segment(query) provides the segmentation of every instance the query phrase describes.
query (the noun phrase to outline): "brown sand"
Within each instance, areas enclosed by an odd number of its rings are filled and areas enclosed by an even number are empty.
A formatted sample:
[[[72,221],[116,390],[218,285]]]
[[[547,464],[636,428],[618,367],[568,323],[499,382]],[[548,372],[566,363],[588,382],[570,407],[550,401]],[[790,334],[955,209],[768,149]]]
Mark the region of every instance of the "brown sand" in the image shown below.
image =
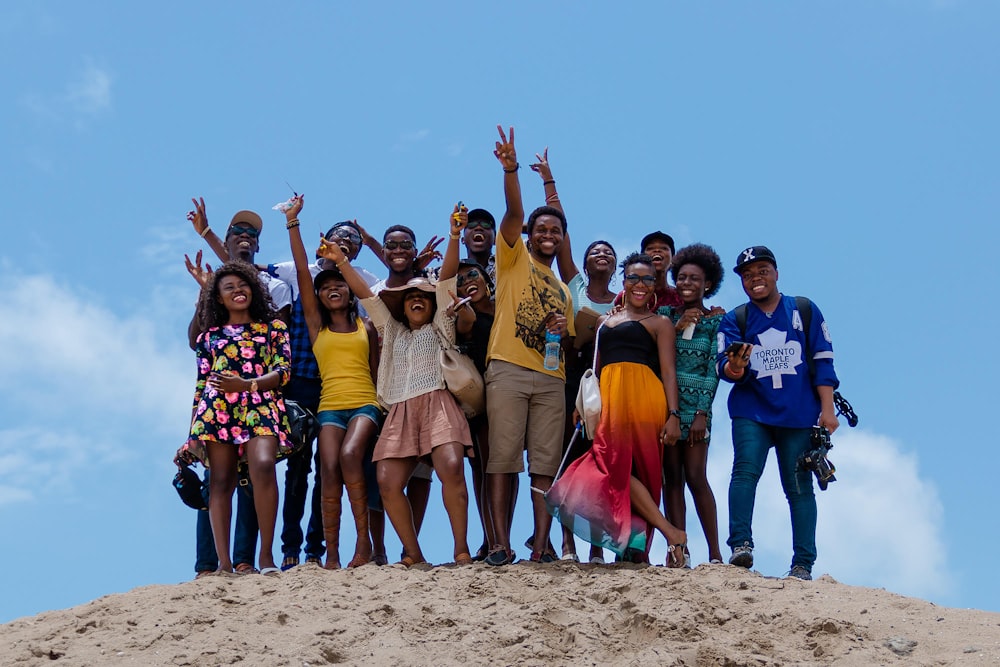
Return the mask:
[[[483,565],[407,570],[400,566],[329,572],[307,565],[276,576],[212,576],[176,585],[144,587],[69,609],[23,618],[0,626],[0,665],[325,665],[329,664],[456,665],[472,664],[527,665],[575,664],[584,665],[1000,665],[1000,613],[947,608],[880,590],[847,586],[825,576],[814,582],[769,578],[734,567],[703,565],[690,572],[656,567],[526,563],[498,569]]]

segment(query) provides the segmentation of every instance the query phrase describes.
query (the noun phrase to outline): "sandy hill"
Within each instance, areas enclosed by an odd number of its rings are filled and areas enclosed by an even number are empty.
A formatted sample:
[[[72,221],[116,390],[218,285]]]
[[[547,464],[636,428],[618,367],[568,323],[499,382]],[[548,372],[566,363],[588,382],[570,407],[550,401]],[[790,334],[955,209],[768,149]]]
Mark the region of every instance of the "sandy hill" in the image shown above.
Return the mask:
[[[0,626],[0,662],[4,665],[317,665],[340,664],[395,665],[553,665],[1000,665],[1000,614],[948,608],[879,590],[843,585],[826,576],[812,582],[769,578],[730,566],[703,565],[690,572],[659,567],[521,564],[495,569],[483,565],[405,570],[400,566],[329,572],[307,565],[277,576],[214,576],[170,586],[151,586],[105,597],[74,608],[27,617]]]

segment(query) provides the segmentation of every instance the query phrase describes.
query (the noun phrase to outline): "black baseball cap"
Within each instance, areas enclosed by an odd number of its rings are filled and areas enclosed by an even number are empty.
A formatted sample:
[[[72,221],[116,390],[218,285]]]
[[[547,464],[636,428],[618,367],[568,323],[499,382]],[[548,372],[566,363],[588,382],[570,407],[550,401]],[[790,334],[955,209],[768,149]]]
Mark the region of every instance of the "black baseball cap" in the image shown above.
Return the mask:
[[[655,231],[648,234],[641,240],[640,251],[644,251],[647,245],[655,240],[661,240],[669,246],[672,255],[676,253],[674,240],[670,235],[660,231]]]
[[[495,217],[488,211],[485,209],[478,208],[468,211],[468,222],[477,221],[484,221],[488,222],[491,228],[496,229]]]
[[[740,274],[743,267],[754,262],[761,261],[769,261],[777,270],[777,265],[775,257],[772,251],[765,246],[753,246],[745,249],[738,255],[734,269],[735,273]]]

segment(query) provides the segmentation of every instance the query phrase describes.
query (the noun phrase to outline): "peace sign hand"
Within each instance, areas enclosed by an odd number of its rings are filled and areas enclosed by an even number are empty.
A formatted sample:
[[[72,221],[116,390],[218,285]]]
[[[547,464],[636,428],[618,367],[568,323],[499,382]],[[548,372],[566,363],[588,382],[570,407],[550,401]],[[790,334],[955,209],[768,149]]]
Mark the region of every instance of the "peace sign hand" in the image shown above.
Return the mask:
[[[538,162],[531,164],[530,168],[541,176],[544,181],[552,180],[552,176],[550,166],[548,162],[547,155],[548,147],[545,147],[543,154],[540,155],[536,153],[535,156]]]
[[[495,142],[495,147],[494,154],[500,162],[505,172],[517,171],[518,165],[514,143],[514,129],[511,125],[509,129],[509,141],[503,130],[501,125],[497,126],[501,141]]]

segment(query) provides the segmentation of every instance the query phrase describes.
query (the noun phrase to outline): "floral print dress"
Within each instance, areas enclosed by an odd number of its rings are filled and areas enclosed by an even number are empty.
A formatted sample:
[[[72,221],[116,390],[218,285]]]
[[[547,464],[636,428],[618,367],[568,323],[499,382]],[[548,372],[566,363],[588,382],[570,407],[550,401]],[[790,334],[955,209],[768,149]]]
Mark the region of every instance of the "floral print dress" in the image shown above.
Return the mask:
[[[278,438],[280,455],[291,448],[286,411],[280,390],[224,393],[206,385],[211,372],[236,375],[249,379],[276,371],[281,374],[281,385],[287,384],[290,376],[290,345],[286,326],[280,319],[268,323],[256,322],[210,328],[198,336],[196,346],[198,376],[194,398],[194,410],[190,433],[185,449],[202,462],[207,462],[207,441],[216,441],[236,445],[241,458],[245,457],[245,444],[254,437],[271,436]]]

